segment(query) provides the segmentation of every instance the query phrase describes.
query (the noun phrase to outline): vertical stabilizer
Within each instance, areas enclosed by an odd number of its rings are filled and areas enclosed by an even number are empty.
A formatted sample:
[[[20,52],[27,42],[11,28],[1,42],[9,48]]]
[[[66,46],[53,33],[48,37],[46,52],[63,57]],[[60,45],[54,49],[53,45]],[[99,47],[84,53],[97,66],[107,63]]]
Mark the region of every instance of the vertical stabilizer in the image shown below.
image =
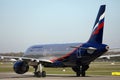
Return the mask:
[[[90,43],[102,43],[103,35],[104,23],[105,13],[105,9],[106,5],[101,5],[97,16],[96,19],[95,24],[94,24],[92,33],[89,40],[87,41]]]

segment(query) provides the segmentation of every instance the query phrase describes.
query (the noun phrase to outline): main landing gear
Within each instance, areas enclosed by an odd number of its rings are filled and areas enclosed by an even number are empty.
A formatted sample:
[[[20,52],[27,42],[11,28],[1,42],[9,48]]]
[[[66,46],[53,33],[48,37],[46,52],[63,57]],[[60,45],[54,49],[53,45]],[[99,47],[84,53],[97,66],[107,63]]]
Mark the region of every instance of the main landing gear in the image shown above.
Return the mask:
[[[84,65],[80,66],[76,66],[72,67],[73,71],[77,72],[76,73],[76,76],[79,77],[81,76],[84,77],[86,76],[86,71],[89,67],[89,65]]]
[[[46,72],[42,70],[42,64],[41,63],[35,66],[34,67],[35,70],[34,75],[36,77],[46,77]]]

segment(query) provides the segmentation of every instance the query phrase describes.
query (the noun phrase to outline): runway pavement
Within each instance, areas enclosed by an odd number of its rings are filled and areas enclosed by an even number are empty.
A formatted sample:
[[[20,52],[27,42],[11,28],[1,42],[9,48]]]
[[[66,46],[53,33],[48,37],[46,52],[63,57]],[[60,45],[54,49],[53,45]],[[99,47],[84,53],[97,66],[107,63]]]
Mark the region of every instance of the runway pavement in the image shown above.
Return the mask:
[[[120,76],[96,76],[92,75],[94,76],[80,77],[75,77],[75,75],[70,75],[68,74],[69,75],[62,74],[64,75],[52,74],[48,74],[47,77],[43,78],[34,77],[33,74],[34,73],[28,73],[21,75],[14,73],[0,73],[0,80],[120,80]]]

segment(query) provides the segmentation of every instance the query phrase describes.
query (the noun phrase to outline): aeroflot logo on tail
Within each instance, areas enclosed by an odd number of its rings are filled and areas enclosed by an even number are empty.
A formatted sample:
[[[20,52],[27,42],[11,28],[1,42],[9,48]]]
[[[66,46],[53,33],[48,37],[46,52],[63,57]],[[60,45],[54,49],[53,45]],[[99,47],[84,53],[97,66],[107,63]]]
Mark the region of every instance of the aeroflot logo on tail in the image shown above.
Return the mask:
[[[104,25],[104,19],[105,13],[103,13],[100,17],[98,22],[93,29],[94,33],[93,31],[93,35],[98,34],[101,28],[102,29]]]

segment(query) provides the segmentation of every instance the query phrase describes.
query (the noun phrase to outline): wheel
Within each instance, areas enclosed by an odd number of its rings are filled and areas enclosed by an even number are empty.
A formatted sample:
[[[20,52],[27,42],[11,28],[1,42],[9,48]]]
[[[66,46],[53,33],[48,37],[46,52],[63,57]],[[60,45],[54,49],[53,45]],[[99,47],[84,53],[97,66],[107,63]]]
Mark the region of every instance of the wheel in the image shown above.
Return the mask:
[[[86,76],[86,71],[89,67],[89,65],[82,65],[82,69],[81,76],[84,77]]]
[[[37,72],[38,74],[37,78],[38,77],[42,77],[42,73],[40,71]]]
[[[34,75],[37,77],[41,77],[42,75],[40,71],[36,72],[34,72]]]
[[[79,77],[80,77],[80,72],[76,72],[76,76]]]
[[[46,72],[44,71],[42,71],[42,77],[46,77]]]
[[[85,71],[83,71],[81,75],[83,76],[81,77],[85,77]]]
[[[35,77],[46,77],[46,72],[44,71],[42,71],[42,74],[39,70],[38,72],[34,72]]]
[[[34,72],[34,76],[37,77],[37,72]]]

